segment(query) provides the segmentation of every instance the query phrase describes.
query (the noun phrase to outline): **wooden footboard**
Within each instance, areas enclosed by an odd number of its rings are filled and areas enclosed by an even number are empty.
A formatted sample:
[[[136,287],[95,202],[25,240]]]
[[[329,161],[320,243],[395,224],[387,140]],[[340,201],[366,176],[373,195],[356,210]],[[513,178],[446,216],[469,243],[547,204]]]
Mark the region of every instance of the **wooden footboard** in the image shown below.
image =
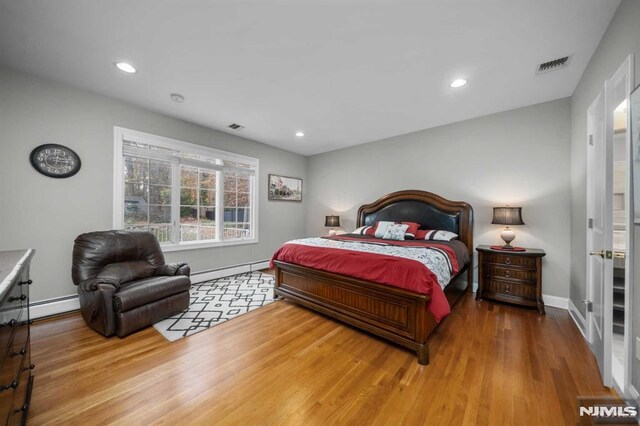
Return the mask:
[[[291,264],[275,260],[276,270],[275,295],[287,298],[304,306],[416,351],[419,364],[428,364],[429,359],[427,339],[437,325],[433,316],[427,309],[430,300],[429,296],[416,293],[397,288]],[[444,291],[451,306],[468,287],[467,273],[463,270]]]

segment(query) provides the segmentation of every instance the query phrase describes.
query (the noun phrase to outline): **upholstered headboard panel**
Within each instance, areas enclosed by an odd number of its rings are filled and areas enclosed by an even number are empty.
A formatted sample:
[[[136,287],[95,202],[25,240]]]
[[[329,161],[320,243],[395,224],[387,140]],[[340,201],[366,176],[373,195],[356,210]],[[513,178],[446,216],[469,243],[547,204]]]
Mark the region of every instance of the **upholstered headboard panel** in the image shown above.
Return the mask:
[[[358,211],[357,227],[374,225],[376,221],[382,220],[399,222],[404,221],[420,223],[423,229],[445,230],[453,232],[459,235],[459,239],[467,245],[470,255],[473,255],[473,208],[465,202],[450,201],[430,192],[415,190],[409,190],[391,193],[370,204],[362,205]]]
[[[460,212],[448,213],[434,206],[421,201],[413,200],[401,200],[385,206],[379,210],[364,214],[362,226],[372,226],[378,221],[403,221],[419,223],[423,229],[444,230],[459,233]]]

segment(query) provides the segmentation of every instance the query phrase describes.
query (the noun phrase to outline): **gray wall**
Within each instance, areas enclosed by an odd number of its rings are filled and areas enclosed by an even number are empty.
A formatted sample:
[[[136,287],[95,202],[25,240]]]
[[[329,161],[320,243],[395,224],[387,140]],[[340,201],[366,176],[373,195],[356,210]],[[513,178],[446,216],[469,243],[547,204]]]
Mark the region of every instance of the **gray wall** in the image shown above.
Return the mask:
[[[267,259],[282,242],[305,235],[306,203],[268,202],[267,197],[267,173],[275,173],[306,178],[307,161],[305,157],[255,142],[138,108],[129,104],[46,80],[0,68],[0,251],[28,247],[38,250],[33,262],[32,276],[36,284],[32,288],[34,301],[76,294],[70,275],[73,240],[79,233],[112,228],[113,153],[113,126],[120,126],[255,157],[260,159],[259,243],[246,245],[175,252],[166,255],[168,261],[186,260],[197,271]],[[52,179],[39,174],[30,166],[28,156],[33,147],[48,142],[67,145],[79,154],[83,163],[80,173],[69,179]]]
[[[378,141],[310,157],[308,172],[309,179],[307,233],[311,235],[325,234],[324,216],[331,213],[339,214],[344,230],[353,230],[358,207],[392,191],[407,189],[427,190],[453,200],[463,200],[471,203],[475,212],[475,244],[495,244],[500,242],[501,226],[491,225],[492,207],[508,204],[522,206],[525,226],[516,227],[516,244],[545,249],[548,253],[544,263],[543,293],[563,297],[569,297],[570,205],[569,156],[570,152],[570,100],[563,99]]]
[[[585,310],[582,302],[586,297],[586,138],[586,114],[588,108],[602,88],[605,81],[611,77],[629,54],[635,54],[635,84],[640,83],[640,2],[636,0],[626,0],[621,3],[601,41],[590,61],[572,97],[572,132],[571,155],[572,217],[571,300],[584,316]],[[635,268],[638,272],[634,284],[635,301],[634,326],[634,333],[637,337],[640,330],[640,289],[638,283],[640,276],[640,246],[636,251]],[[633,366],[634,386],[639,389],[640,381],[640,363],[634,361]],[[635,242],[640,238],[640,228],[635,226]]]

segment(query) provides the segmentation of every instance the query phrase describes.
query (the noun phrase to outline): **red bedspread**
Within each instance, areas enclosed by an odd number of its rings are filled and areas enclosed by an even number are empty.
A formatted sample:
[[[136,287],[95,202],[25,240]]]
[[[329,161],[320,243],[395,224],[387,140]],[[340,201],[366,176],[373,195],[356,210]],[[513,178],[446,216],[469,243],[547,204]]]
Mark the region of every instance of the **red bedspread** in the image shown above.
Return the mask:
[[[389,285],[426,295],[431,297],[428,308],[438,322],[450,313],[450,307],[436,275],[420,261],[402,257],[396,253],[393,255],[345,249],[344,244],[341,248],[323,247],[317,247],[306,243],[306,239],[283,244],[273,255],[271,265],[276,260],[361,279],[372,282]],[[452,248],[445,243],[433,242],[399,241],[392,241],[384,240],[384,242],[374,242],[373,244],[394,247],[410,247],[427,250],[432,249],[434,255],[438,252],[446,254],[452,278],[458,272],[459,268],[455,253]],[[338,241],[347,241],[372,245],[371,239],[335,236],[327,239]]]

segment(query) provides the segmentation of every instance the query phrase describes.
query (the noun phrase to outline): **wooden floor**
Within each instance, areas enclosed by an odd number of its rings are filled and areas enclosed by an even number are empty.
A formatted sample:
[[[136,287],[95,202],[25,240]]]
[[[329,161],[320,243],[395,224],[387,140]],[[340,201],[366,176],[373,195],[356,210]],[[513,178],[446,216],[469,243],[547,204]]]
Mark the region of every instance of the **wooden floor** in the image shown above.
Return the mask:
[[[421,367],[411,352],[282,300],[186,339],[170,343],[151,327],[124,339],[106,339],[87,328],[78,314],[35,323],[32,329],[32,344],[36,378],[29,421],[32,425],[47,424],[228,424],[247,425],[258,424],[325,425],[356,424],[445,424],[530,424],[534,425],[577,424],[577,396],[614,395],[602,386],[593,356],[566,311],[550,308],[543,318],[534,311],[474,300],[466,294],[431,339],[431,364]]]

